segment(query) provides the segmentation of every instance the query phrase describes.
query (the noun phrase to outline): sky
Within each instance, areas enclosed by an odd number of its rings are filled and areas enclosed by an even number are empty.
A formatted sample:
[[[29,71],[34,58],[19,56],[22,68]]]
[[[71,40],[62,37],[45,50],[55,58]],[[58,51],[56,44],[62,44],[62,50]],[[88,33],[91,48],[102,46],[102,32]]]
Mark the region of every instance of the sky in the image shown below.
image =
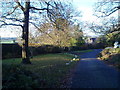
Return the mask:
[[[77,17],[77,19],[81,20],[80,21],[92,22],[96,21],[95,22],[97,21],[97,17],[93,16],[93,12],[92,8],[93,10],[93,6],[97,0],[71,0],[73,5],[76,9],[78,11],[82,11],[82,19],[81,17]],[[9,29],[11,28],[7,28],[5,29],[7,30],[3,30],[2,28],[2,33],[0,30],[0,36],[3,37],[16,37],[20,34],[16,34],[16,32],[11,32],[11,31],[6,29]],[[85,34],[91,36],[95,36],[97,35],[90,30],[85,28],[86,29],[84,33]],[[11,30],[16,28],[17,27],[14,28],[13,26]]]
[[[88,22],[94,22],[96,19],[97,21],[97,17],[93,16],[94,11],[93,13],[93,7],[95,3],[97,0],[73,0],[73,4],[75,8],[79,11],[82,11],[82,18],[80,18],[80,20]],[[84,34],[89,36],[96,37],[96,35],[93,31],[92,33],[92,30],[86,29],[85,31],[84,29]]]
[[[79,11],[82,11],[82,18],[78,17],[80,21],[82,20],[84,22],[89,22],[87,23],[91,22],[95,22],[97,24],[99,24],[97,23],[102,24],[100,23],[101,21],[102,19],[99,18],[93,15],[94,13],[93,6],[94,8],[95,4],[98,0],[73,0],[73,4],[75,8]],[[93,31],[86,27],[87,28],[83,28],[83,33],[87,36],[96,37],[100,35],[93,32]],[[118,12],[117,11],[115,12],[108,17],[109,18],[113,16],[119,17],[118,16]]]
[[[79,1],[75,0],[75,3],[73,4],[77,9],[78,11],[82,11],[83,16],[82,19],[82,20],[87,21],[91,21],[92,20],[93,22],[94,18],[97,18],[91,14],[93,14],[93,9],[92,11],[93,7],[92,6],[94,5],[94,1],[86,0],[81,0],[83,1],[77,0]]]
[[[73,5],[78,11],[82,11],[83,17],[81,18],[81,17],[78,17],[78,19],[80,19],[80,20],[82,19],[82,21],[93,21],[96,18],[92,15],[92,6],[96,0],[72,0],[73,3],[72,3]],[[16,32],[11,32],[11,30],[7,30],[8,28],[6,28],[6,30],[4,30],[2,29],[2,31],[0,31],[0,35],[1,37],[17,37],[18,35],[16,35]],[[89,32],[90,35],[94,35],[94,33],[91,32],[91,31]],[[12,27],[12,30],[14,27]],[[16,27],[15,27],[16,28]],[[10,29],[10,28],[9,28]],[[0,30],[1,30],[1,29]]]

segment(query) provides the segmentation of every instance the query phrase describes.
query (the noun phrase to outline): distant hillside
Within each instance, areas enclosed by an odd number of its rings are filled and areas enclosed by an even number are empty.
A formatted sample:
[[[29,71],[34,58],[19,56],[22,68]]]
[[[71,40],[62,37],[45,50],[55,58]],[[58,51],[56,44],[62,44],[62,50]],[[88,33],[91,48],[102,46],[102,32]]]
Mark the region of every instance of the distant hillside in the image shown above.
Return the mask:
[[[11,38],[7,37],[1,37],[0,39],[0,43],[13,43],[17,42],[17,38],[15,37],[9,37]]]

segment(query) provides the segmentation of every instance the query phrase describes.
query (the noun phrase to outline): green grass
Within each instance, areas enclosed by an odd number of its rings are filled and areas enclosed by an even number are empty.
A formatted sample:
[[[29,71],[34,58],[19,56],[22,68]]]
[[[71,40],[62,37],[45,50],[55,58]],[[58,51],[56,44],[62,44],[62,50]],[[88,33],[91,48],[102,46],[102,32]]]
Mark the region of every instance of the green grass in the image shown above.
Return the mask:
[[[2,64],[20,64],[22,59],[20,58],[13,58],[11,59],[6,59],[2,60]]]
[[[94,50],[83,50],[79,51],[74,51],[80,53],[85,52],[89,52]]]
[[[31,60],[34,64],[33,60],[34,62],[34,59],[38,58],[39,60],[43,60],[51,58],[51,59],[60,58],[63,56],[65,58],[69,58],[70,60],[71,57],[75,57],[74,56],[67,53],[61,53],[59,54],[47,54],[35,56],[31,59]],[[21,58],[13,58],[11,59],[5,59],[1,62],[4,64],[20,64],[22,60]]]
[[[74,55],[72,54],[64,53],[60,53],[58,54],[47,54],[35,56],[31,59],[31,65],[25,65],[21,64],[22,59],[20,58],[10,59],[6,59],[2,61],[3,67],[3,87],[6,88],[16,87],[33,88],[37,88],[35,87],[42,88],[51,88],[56,87],[58,88],[62,86],[60,85],[64,86],[64,81],[66,78],[68,74],[69,77],[70,71],[70,70],[74,68],[76,66],[77,62],[78,61],[74,61],[72,62],[68,65],[65,64],[69,62],[74,58]],[[83,51],[76,51],[79,52],[88,52],[93,50],[85,50]]]
[[[17,74],[19,76],[18,74],[20,74],[21,70],[22,72],[24,72],[28,71],[38,76],[37,77],[39,81],[40,78],[43,82],[44,81],[45,84],[43,86],[40,82],[38,86],[39,87],[60,87],[62,84],[62,82],[71,69],[75,66],[77,62],[75,61],[71,63],[69,64],[71,65],[66,65],[66,63],[70,61],[75,56],[67,54],[62,54],[62,53],[60,54],[51,54],[35,56],[33,59],[31,59],[32,64],[30,65],[23,65],[19,63],[21,63],[21,59],[19,58],[13,59],[9,59],[3,60],[2,65],[3,63],[3,75],[6,81],[6,77],[7,79],[9,74],[9,76],[13,75],[12,77],[16,77],[15,76],[12,74],[17,72]],[[18,81],[22,81],[24,76],[25,77],[27,78],[24,79],[29,80],[29,81],[27,85],[29,86],[27,87],[31,87],[28,85],[32,85],[29,83],[34,82],[35,82],[35,80],[37,80],[37,79],[30,79],[26,77],[26,75],[23,75],[21,79],[16,82],[16,84],[12,84],[10,85],[8,86],[7,84],[3,84],[4,87],[13,87],[11,85],[15,85],[17,84],[17,82],[21,84],[19,84],[17,85],[22,87],[21,83],[19,82]],[[26,71],[22,71],[24,68],[25,70]],[[12,68],[10,70],[10,67],[14,67]],[[17,70],[16,71],[17,66],[18,68],[18,70]],[[32,78],[33,78],[33,76],[29,76]],[[26,83],[25,80],[24,83]],[[11,71],[12,73],[9,72]],[[19,67],[20,65],[20,69]],[[18,71],[19,69],[19,71],[18,73]],[[11,80],[13,81],[15,80]],[[32,81],[30,80],[34,80]],[[9,83],[10,84],[11,82]],[[13,83],[15,82],[12,82]]]

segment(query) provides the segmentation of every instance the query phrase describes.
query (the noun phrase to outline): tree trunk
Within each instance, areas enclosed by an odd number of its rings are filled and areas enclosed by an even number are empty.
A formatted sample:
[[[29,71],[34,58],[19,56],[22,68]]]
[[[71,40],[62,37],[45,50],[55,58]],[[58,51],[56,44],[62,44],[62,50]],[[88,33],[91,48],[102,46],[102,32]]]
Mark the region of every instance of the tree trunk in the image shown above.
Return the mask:
[[[25,64],[31,64],[29,56],[29,50],[28,43],[29,29],[29,12],[30,6],[30,2],[26,2],[25,6],[24,15],[24,20],[23,33],[22,31],[23,38],[22,36],[23,40],[22,51],[22,63]]]

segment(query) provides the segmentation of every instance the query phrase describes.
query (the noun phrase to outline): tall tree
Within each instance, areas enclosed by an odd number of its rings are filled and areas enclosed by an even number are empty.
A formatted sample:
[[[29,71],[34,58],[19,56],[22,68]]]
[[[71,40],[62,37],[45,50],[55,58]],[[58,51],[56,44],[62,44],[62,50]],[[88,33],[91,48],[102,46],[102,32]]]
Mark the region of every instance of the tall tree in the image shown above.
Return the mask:
[[[78,12],[77,12],[72,8],[71,4],[67,3],[60,3],[62,2],[58,3],[55,4],[57,8],[55,8],[51,10],[48,11],[52,13],[53,14],[48,14],[49,20],[45,20],[48,21],[43,23],[43,25],[42,23],[38,29],[40,30],[41,35],[40,33],[40,35],[38,39],[42,44],[49,44],[56,45],[60,47],[62,46],[63,47],[67,47],[71,45],[70,42],[71,44],[71,39],[73,42],[73,38],[75,38],[71,33],[77,34],[76,33],[76,31],[73,19],[73,17],[78,16]],[[43,32],[42,34],[41,31]],[[80,13],[79,14],[80,16]],[[52,15],[54,16],[51,16]]]
[[[22,29],[22,43],[23,41],[22,46],[22,63],[25,64],[31,64],[29,56],[28,42],[29,30],[29,23],[31,23],[36,26],[36,23],[32,22],[29,22],[32,17],[30,17],[30,12],[35,13],[37,12],[35,11],[39,11],[40,14],[42,13],[40,11],[47,11],[48,14],[50,9],[51,10],[52,8],[56,8],[55,5],[52,5],[55,4],[54,0],[52,4],[50,4],[50,2],[45,1],[41,1],[41,2],[37,1],[38,4],[39,2],[39,6],[37,3],[37,7],[34,3],[30,2],[30,0],[23,1],[23,3],[21,0],[21,2],[18,0],[14,1],[16,2],[4,2],[2,3],[3,7],[2,9],[3,9],[7,8],[2,14],[2,16],[0,20],[1,22],[1,26],[7,25],[20,26]],[[9,8],[5,7],[8,5],[9,5]],[[37,18],[33,17],[35,20],[39,18]],[[44,6],[45,8],[42,7],[41,4]],[[43,5],[42,3],[43,3],[45,4]],[[18,15],[22,15],[20,16]],[[23,15],[23,18],[22,16]]]

